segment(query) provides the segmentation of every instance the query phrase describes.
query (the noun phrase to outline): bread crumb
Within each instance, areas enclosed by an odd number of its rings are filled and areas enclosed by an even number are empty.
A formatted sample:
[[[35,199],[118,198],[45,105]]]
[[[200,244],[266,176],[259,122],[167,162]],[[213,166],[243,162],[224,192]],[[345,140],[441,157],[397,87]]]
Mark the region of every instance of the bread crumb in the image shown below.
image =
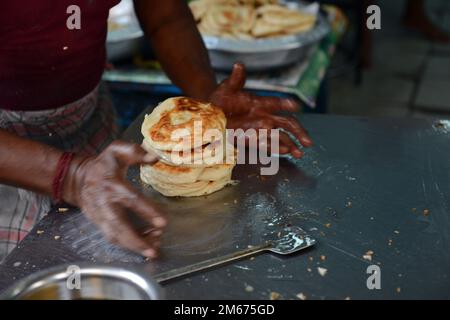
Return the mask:
[[[372,256],[370,255],[363,255],[363,259],[370,261],[372,260]]]
[[[331,227],[331,223],[327,223],[326,225],[325,223],[325,227],[330,228]]]
[[[69,209],[67,208],[58,208],[58,212],[61,213],[67,212]]]
[[[363,256],[363,259],[370,261],[372,261],[372,257],[374,253],[372,250],[368,250]]]
[[[43,234],[45,232],[42,230],[37,230],[36,234],[37,233],[39,235]]]
[[[306,295],[302,293],[299,293],[295,296],[299,299],[302,300],[306,300],[307,299]]]
[[[423,215],[426,216],[430,215],[429,214],[429,209],[424,209],[423,211]]]
[[[326,260],[326,256],[325,255],[321,255],[320,258],[323,262],[324,261]]]
[[[61,236],[58,235],[54,236],[55,241],[56,240],[59,240],[61,238],[59,237]]]
[[[397,287],[396,290],[397,293],[400,293],[401,292],[401,288],[399,287]]]
[[[322,277],[326,275],[328,271],[327,269],[322,267],[318,267],[317,270],[318,272]]]
[[[278,300],[280,298],[280,294],[277,292],[271,292],[270,295],[270,300]]]
[[[245,286],[245,291],[248,292],[253,292],[254,290],[254,288],[252,286],[248,285]]]

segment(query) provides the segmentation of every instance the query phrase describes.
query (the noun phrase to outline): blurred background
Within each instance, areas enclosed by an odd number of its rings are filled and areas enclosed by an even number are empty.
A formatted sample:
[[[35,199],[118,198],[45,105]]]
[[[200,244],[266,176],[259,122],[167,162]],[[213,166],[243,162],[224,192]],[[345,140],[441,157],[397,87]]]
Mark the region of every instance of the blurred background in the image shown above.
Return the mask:
[[[250,70],[247,88],[258,94],[294,97],[302,102],[304,113],[338,114],[342,115],[435,118],[450,119],[450,2],[446,0],[323,0],[311,5],[312,1],[285,1],[280,4],[311,13],[320,6],[315,25],[312,29],[295,35],[246,40],[202,34],[219,79],[226,77],[233,60],[245,61]],[[179,90],[166,78],[143,35],[133,14],[132,1],[123,0],[119,5],[111,10],[108,39],[108,68],[103,79],[108,82],[115,104],[120,116],[120,124],[124,129],[148,104],[155,104],[169,96],[180,94]],[[381,30],[367,30],[367,7],[375,3],[381,10]],[[259,52],[248,52],[249,46]],[[285,44],[289,51],[282,51]]]

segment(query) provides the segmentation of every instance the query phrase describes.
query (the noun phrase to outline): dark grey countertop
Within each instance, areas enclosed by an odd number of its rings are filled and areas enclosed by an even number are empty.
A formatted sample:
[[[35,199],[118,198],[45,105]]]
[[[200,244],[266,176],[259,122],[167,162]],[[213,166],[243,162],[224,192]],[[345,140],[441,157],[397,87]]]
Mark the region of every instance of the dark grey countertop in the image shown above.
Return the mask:
[[[5,288],[21,277],[52,265],[80,261],[115,262],[140,265],[154,273],[232,251],[258,242],[263,232],[273,227],[274,222],[299,225],[319,241],[314,247],[288,257],[264,254],[168,283],[164,286],[168,299],[268,299],[271,292],[279,292],[282,299],[296,299],[297,294],[302,293],[309,299],[450,298],[450,122],[412,119],[363,118],[317,115],[306,115],[301,118],[315,140],[315,144],[300,161],[282,160],[279,175],[261,179],[257,166],[239,165],[234,176],[242,182],[207,197],[192,199],[167,199],[149,190],[144,191],[167,209],[171,223],[163,244],[162,259],[157,262],[145,262],[143,258],[107,244],[96,229],[75,209],[62,213],[50,212],[8,257],[0,269],[0,290]],[[366,285],[367,267],[372,264],[379,265],[381,273],[381,290],[369,290]],[[125,134],[125,139],[139,141],[139,119]],[[130,171],[130,179],[140,188],[135,169]],[[369,251],[373,252],[371,262],[363,257]],[[318,267],[327,272],[319,275]]]

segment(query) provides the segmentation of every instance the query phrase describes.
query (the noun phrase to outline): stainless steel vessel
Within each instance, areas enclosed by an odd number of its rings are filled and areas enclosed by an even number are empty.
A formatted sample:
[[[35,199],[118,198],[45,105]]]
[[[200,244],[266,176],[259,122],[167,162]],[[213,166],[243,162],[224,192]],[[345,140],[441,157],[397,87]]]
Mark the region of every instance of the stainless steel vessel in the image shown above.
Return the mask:
[[[224,70],[231,70],[233,63],[237,61],[244,63],[249,71],[258,71],[276,68],[288,65],[305,59],[308,55],[329,32],[330,27],[326,17],[319,12],[315,27],[309,31],[292,35],[268,38],[249,40],[242,40],[211,36],[203,36],[204,43],[208,49],[212,65],[215,69]],[[294,8],[301,8],[302,4],[289,2],[289,7]]]
[[[21,280],[5,291],[0,297],[0,299],[21,300],[88,300],[92,299],[111,300],[157,300],[162,298],[162,291],[159,285],[144,272],[137,269],[124,268],[119,266],[79,263],[75,263],[70,265],[60,265],[31,275]]]

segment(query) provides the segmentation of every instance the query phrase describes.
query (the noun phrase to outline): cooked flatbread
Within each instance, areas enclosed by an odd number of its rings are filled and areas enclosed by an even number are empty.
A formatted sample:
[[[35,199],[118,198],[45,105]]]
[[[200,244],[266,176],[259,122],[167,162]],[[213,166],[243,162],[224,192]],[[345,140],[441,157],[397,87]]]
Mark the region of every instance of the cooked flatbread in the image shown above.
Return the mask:
[[[307,14],[297,10],[292,10],[285,7],[274,5],[266,5],[257,9],[256,12],[260,15],[262,20],[266,21],[268,23],[279,26],[285,26],[310,25],[314,25],[316,18],[314,15]]]
[[[145,171],[141,171],[141,180],[145,183],[149,184],[151,187],[165,196],[172,197],[179,196],[184,197],[188,197],[206,195],[217,191],[221,189],[231,182],[231,175],[224,178],[220,180],[212,181],[197,181],[192,183],[174,184],[165,182],[155,178],[153,175],[145,175]]]
[[[156,107],[150,115],[146,115],[141,130],[142,134],[152,148],[157,150],[176,151],[180,151],[194,149],[215,141],[215,136],[205,136],[206,130],[214,131],[217,133],[216,137],[223,133],[226,127],[226,118],[221,108],[215,106],[211,104],[184,97],[168,98]]]
[[[277,0],[199,0],[189,3],[198,22],[198,29],[202,34],[226,38],[251,40],[255,38],[270,37],[299,33],[307,31],[314,27],[316,21],[316,17],[296,9],[291,9],[283,5],[279,5]]]
[[[200,21],[207,11],[208,9],[209,1],[201,0],[197,0],[195,1],[191,1],[189,4],[190,9],[196,21]]]
[[[175,151],[158,150],[153,148],[148,140],[144,138],[142,145],[143,149],[149,152],[154,153],[159,157],[162,162],[171,165],[190,167],[204,167],[223,163],[225,158],[224,140],[218,140],[191,150]]]

